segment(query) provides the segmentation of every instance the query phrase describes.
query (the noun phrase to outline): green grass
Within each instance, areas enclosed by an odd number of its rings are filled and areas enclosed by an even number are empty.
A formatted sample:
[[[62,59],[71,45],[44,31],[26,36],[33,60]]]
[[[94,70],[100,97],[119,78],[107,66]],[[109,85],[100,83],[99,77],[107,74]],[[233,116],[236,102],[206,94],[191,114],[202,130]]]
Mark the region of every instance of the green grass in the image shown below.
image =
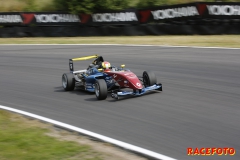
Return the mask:
[[[21,118],[14,116],[8,112],[0,110],[0,159],[3,160],[65,160],[69,159],[74,160],[72,159],[91,160],[101,160],[101,157],[87,145],[80,145],[74,142],[60,141],[52,137],[45,135],[46,132],[48,132],[48,129],[40,128],[31,124],[26,124],[26,122],[23,122]]]
[[[1,5],[0,6],[0,12],[12,12],[29,11],[55,11],[56,9],[54,5],[53,4],[53,0],[0,0]]]
[[[76,37],[46,38],[0,38],[0,44],[130,44],[151,45],[161,45],[184,46],[192,46],[215,47],[233,47],[240,48],[240,35],[218,35],[204,36],[200,36],[194,35],[196,36],[126,36],[112,37],[114,36],[108,37]]]

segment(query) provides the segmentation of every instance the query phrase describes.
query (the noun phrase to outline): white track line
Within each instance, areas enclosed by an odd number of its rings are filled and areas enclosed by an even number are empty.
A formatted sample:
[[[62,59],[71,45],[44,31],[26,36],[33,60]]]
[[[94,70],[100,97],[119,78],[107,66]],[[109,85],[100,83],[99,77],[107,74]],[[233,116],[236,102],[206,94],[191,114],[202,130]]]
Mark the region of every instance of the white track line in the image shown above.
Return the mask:
[[[57,45],[62,46],[66,45],[64,46],[89,46],[93,45],[98,46],[122,46],[139,47],[160,47],[177,48],[193,48],[210,49],[240,49],[240,48],[222,47],[209,47],[193,46],[179,46],[163,45],[144,45],[128,44],[0,44],[0,46],[28,46],[28,45],[31,46],[37,45],[42,46],[47,45],[45,46],[49,46],[53,45],[51,46]]]
[[[79,128],[74,126],[57,121],[47,118],[34,114],[16,109],[0,105],[0,109],[2,109],[14,112],[27,116],[35,118],[46,122],[72,130],[88,136],[93,137],[95,138],[115,145],[141,154],[154,158],[162,160],[177,160],[170,157],[148,150],[120,141],[104,136],[96,133]]]

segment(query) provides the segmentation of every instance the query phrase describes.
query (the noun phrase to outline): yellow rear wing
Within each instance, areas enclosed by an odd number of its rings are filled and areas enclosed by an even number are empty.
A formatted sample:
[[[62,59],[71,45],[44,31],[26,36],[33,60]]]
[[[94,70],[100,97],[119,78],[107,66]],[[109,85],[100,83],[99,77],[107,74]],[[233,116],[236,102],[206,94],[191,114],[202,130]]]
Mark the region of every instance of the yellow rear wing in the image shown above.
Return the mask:
[[[96,55],[91,55],[93,56],[89,56],[81,57],[77,58],[69,59],[69,68],[72,73],[74,70],[73,60],[74,61],[88,60],[90,59],[97,58],[100,56]]]
[[[72,61],[85,60],[92,59],[93,58],[97,58],[99,56],[97,55],[91,55],[93,56],[88,56],[77,58],[73,58]]]

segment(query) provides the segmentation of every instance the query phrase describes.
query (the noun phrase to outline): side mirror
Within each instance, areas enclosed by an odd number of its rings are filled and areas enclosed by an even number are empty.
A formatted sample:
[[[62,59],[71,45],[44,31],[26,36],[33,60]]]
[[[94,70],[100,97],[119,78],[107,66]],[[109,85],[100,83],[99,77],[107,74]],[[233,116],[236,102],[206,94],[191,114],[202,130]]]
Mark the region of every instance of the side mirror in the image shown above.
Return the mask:
[[[97,70],[101,72],[104,70],[101,68],[99,69]]]
[[[125,64],[123,64],[122,63],[121,68],[124,68],[125,66]]]

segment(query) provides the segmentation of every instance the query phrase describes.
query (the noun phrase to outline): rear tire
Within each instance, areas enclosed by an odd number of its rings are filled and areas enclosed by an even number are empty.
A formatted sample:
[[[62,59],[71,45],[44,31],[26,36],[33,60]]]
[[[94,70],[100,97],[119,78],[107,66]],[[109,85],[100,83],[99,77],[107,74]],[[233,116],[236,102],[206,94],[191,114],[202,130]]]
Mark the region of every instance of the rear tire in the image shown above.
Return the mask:
[[[106,81],[102,79],[98,79],[97,81],[96,79],[95,86],[95,94],[98,100],[105,100],[107,97],[108,92],[107,89]]]
[[[65,91],[70,91],[74,90],[75,86],[75,79],[73,75],[74,74],[68,73],[64,73],[62,76],[62,85]]]
[[[157,83],[156,75],[151,71],[144,71],[143,74],[143,82],[145,87],[151,86]]]

